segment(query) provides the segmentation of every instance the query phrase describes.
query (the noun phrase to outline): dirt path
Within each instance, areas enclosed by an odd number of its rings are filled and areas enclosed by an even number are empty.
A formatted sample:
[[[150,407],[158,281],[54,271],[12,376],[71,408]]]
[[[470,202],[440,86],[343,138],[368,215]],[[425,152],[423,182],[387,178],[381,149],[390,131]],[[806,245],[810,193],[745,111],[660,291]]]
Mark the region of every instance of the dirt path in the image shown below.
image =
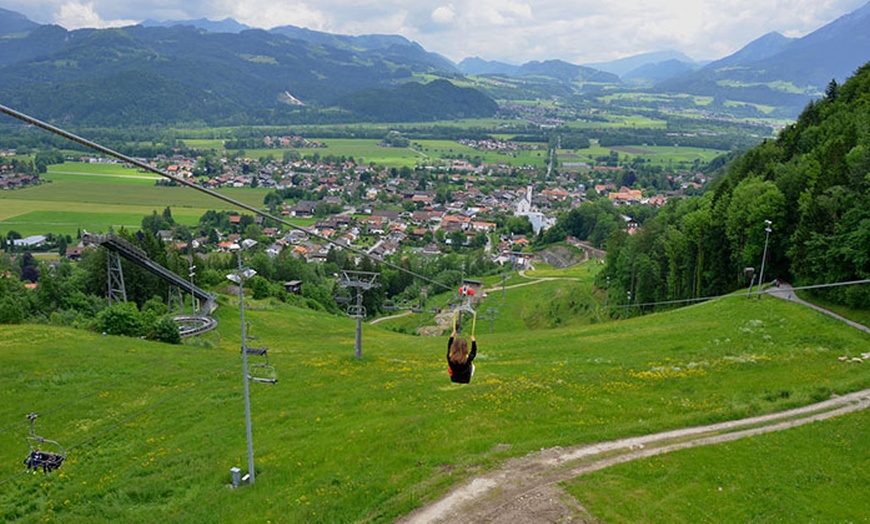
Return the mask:
[[[870,328],[841,316],[831,311],[801,299],[796,295],[791,285],[782,281],[778,287],[773,287],[765,290],[764,293],[781,299],[792,301],[813,309],[843,322],[855,328],[870,334]]]
[[[403,524],[445,523],[574,523],[597,522],[575,499],[560,488],[558,483],[614,465],[681,449],[721,443],[760,434],[782,430],[864,409],[870,407],[870,388],[850,394],[832,398],[822,402],[782,412],[739,420],[593,444],[566,448],[550,448],[508,461],[499,469],[475,477],[455,488],[440,499],[417,510],[396,522]],[[815,309],[821,308],[797,299],[790,287],[786,285],[767,292],[781,299],[794,300]],[[866,326],[855,324],[827,311],[821,310],[869,333]]]
[[[389,316],[377,318],[370,321],[369,324],[371,325],[375,325],[381,322],[398,318],[404,317],[412,314],[413,312],[411,310],[407,310],[400,313]]]
[[[441,499],[415,511],[397,522],[413,524],[434,523],[512,523],[595,522],[575,499],[562,491],[558,483],[617,464],[682,449],[726,442],[750,436],[791,428],[870,407],[870,388],[815,404],[782,412],[739,420],[569,448],[552,448],[507,461],[500,469],[474,478],[453,490]]]

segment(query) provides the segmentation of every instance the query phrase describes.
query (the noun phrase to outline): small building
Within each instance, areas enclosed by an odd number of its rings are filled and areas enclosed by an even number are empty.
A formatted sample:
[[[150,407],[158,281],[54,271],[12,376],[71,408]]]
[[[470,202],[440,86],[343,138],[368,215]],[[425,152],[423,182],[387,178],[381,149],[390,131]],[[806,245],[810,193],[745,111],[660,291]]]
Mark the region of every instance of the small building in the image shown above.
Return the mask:
[[[47,237],[43,235],[33,235],[25,238],[17,239],[13,239],[13,245],[17,247],[37,247],[44,243],[47,239]]]
[[[291,280],[293,281],[288,281],[284,283],[284,287],[286,292],[298,295],[301,293],[302,280]]]

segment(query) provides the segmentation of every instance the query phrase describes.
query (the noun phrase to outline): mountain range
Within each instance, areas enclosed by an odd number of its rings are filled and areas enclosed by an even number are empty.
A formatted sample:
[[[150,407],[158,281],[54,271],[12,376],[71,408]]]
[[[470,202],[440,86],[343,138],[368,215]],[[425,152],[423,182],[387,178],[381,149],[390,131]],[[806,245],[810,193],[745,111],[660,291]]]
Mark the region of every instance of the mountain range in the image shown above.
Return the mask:
[[[665,80],[656,85],[656,89],[666,92],[680,92],[718,97],[759,104],[804,107],[809,97],[820,97],[832,80],[841,83],[861,66],[870,60],[870,2],[857,10],[844,16],[801,38],[791,39],[773,32],[752,42],[734,54],[709,64],[696,71]]]
[[[606,63],[576,65],[560,60],[537,61],[516,65],[470,57],[457,64],[399,35],[337,35],[287,25],[267,30],[250,28],[233,20],[148,21],[124,28],[67,30],[58,26],[36,24],[17,12],[0,9],[0,95],[5,104],[51,119],[93,125],[204,122],[210,124],[338,120],[430,120],[492,115],[497,109],[493,98],[592,97],[602,91],[636,90],[697,95],[775,107],[779,116],[794,117],[812,98],[821,96],[832,79],[840,83],[870,58],[870,3],[801,38],[788,38],[777,33],[766,34],[728,57],[709,63],[699,63],[676,51],[649,53]],[[434,77],[450,81],[457,85],[429,85]],[[398,89],[409,82],[425,84],[417,89]],[[409,96],[422,96],[426,104],[413,104]]]

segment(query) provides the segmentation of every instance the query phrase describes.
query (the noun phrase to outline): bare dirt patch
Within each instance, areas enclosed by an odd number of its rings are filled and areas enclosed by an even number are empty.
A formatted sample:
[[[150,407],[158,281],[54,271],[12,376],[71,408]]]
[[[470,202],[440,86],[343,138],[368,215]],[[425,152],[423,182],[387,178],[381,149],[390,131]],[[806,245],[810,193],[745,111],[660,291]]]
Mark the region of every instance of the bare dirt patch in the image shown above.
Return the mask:
[[[566,247],[565,246],[552,246],[537,254],[536,257],[545,263],[555,268],[562,269],[576,265],[586,260],[584,255]]]

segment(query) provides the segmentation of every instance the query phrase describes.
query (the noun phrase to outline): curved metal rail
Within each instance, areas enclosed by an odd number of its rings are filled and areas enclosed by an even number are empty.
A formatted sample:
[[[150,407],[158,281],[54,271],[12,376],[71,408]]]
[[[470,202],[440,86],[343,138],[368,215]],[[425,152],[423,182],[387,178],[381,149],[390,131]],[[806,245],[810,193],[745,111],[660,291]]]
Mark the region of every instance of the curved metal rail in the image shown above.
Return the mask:
[[[198,316],[188,315],[186,316],[175,316],[173,319],[179,327],[179,332],[181,337],[188,337],[203,334],[216,328],[218,324],[216,319],[206,316]]]

